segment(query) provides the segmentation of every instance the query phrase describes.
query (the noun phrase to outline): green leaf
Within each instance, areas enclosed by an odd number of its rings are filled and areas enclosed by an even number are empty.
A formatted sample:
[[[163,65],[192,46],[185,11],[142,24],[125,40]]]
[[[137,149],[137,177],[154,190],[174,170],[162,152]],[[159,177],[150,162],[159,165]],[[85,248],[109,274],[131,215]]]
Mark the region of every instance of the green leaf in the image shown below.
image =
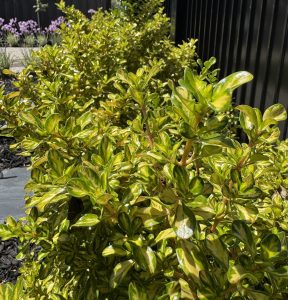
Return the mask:
[[[46,131],[50,134],[59,132],[58,131],[59,122],[61,121],[61,119],[60,114],[56,113],[51,115],[46,119],[45,126]]]
[[[210,97],[212,92],[212,85],[209,85],[196,74],[194,74],[192,70],[188,68],[186,68],[184,72],[184,81],[183,79],[179,80],[180,85],[191,91],[195,98],[201,103],[206,103],[206,98]]]
[[[238,283],[245,278],[250,279],[253,283],[257,285],[259,281],[256,276],[246,270],[243,266],[239,265],[233,265],[233,263],[232,262],[229,266],[229,271],[228,269],[227,275],[228,281],[232,284],[236,284]]]
[[[93,114],[89,111],[87,111],[81,115],[77,120],[77,124],[80,125],[82,131],[88,124],[90,124],[91,123],[93,119]]]
[[[257,220],[258,214],[258,210],[256,206],[244,206],[243,204],[243,206],[239,204],[235,204],[235,208],[236,207],[238,212],[239,218],[253,224]]]
[[[160,232],[157,236],[155,240],[156,243],[160,242],[160,241],[169,239],[174,238],[176,238],[176,234],[174,230],[175,229],[169,228],[167,229],[166,229]]]
[[[73,227],[89,227],[97,225],[100,221],[98,216],[94,214],[86,214],[82,216],[76,223],[71,226]]]
[[[173,93],[171,99],[172,105],[173,103],[174,110],[184,121],[187,124],[194,130],[195,130],[199,122],[198,117],[199,119],[198,115],[195,110],[195,100],[193,99],[191,94],[185,88],[181,87],[177,87],[177,88],[173,90]],[[191,129],[187,128],[183,130],[187,130],[191,132]]]
[[[129,284],[128,291],[129,300],[147,300],[149,299],[147,294],[145,290],[142,288],[138,286],[137,286],[135,282],[132,282]]]
[[[231,148],[235,148],[235,147],[231,139],[223,136],[221,136],[217,137],[208,139],[202,139],[201,142],[204,145],[220,146],[225,147]]]
[[[60,187],[61,188],[52,188],[48,190],[49,191],[45,193],[40,197],[38,197],[34,196],[28,206],[28,207],[32,207],[35,206],[42,212],[46,206],[47,205],[58,202],[59,201],[67,200],[68,197],[64,188]]]
[[[108,138],[105,134],[100,143],[99,152],[100,155],[104,162],[104,163],[108,163],[113,154],[113,146],[109,138]]]
[[[214,87],[213,89],[213,93],[210,105],[215,111],[224,111],[228,109],[231,105],[232,94],[235,89],[244,84],[252,80],[253,76],[249,73],[244,71],[240,71],[232,74],[218,82]]]
[[[252,164],[263,161],[269,161],[269,157],[265,155],[259,153],[255,153],[257,154],[252,155],[249,160],[249,164]]]
[[[124,232],[129,233],[130,233],[131,227],[131,223],[129,215],[125,212],[121,212],[120,214],[119,212],[118,219],[118,223],[120,227]]]
[[[138,217],[135,217],[132,222],[131,227],[131,235],[135,234],[136,233],[140,230],[143,225],[143,223],[142,218]]]
[[[124,279],[129,271],[133,266],[134,264],[133,260],[129,259],[131,260],[129,260],[122,262],[119,263],[114,267],[113,272],[110,278],[110,285],[112,288],[116,288]]]
[[[189,189],[191,193],[195,196],[199,195],[203,192],[204,186],[204,182],[202,178],[198,176],[195,176],[191,181],[189,185]]]
[[[268,260],[277,256],[281,253],[281,242],[278,237],[274,234],[268,234],[261,242],[261,252],[264,258]]]
[[[27,123],[35,126],[39,128],[38,129],[42,130],[43,128],[42,124],[39,118],[36,116],[31,112],[21,112],[19,116],[21,120],[22,120]]]
[[[51,167],[56,173],[59,177],[63,175],[65,167],[64,160],[64,158],[63,158],[58,150],[51,149],[48,153],[48,160],[49,164]]]
[[[154,252],[150,247],[144,248],[136,246],[133,250],[134,256],[136,261],[140,266],[143,270],[148,271],[152,274],[154,274],[156,270],[157,265],[157,261],[156,256]]]
[[[20,95],[20,91],[15,91],[8,94],[8,99],[11,99],[19,96]]]
[[[236,89],[242,85],[249,82],[253,79],[253,75],[251,73],[244,71],[240,71],[232,74],[221,80],[216,84],[215,84],[213,92],[213,97],[217,97],[223,93],[223,91],[228,91],[231,93]]]
[[[271,297],[267,294],[263,292],[258,291],[249,289],[246,289],[246,294],[250,296],[252,300],[271,300]]]
[[[263,119],[264,121],[268,119],[270,119],[278,121],[282,121],[286,120],[287,116],[287,113],[285,107],[281,104],[277,103],[279,104],[275,104],[266,109],[263,115]]]
[[[244,221],[239,220],[235,220],[232,224],[232,234],[235,236],[246,245],[249,250],[253,253],[255,253],[256,249],[255,243],[251,232],[250,229]]]
[[[2,72],[4,75],[9,75],[7,76],[16,75],[16,73],[9,69],[3,69]]]
[[[20,299],[18,300],[22,299],[22,297],[24,293],[24,283],[22,278],[18,278],[15,286],[14,287],[14,291],[13,296],[14,296],[13,300]]]
[[[288,279],[288,266],[285,266],[281,267],[277,269],[269,269],[269,274],[273,275],[273,276],[285,279]]]
[[[192,289],[189,285],[188,282],[181,278],[179,279],[179,283],[181,287],[181,299],[194,300],[195,300],[195,297],[193,293]],[[173,297],[172,299],[174,299]]]
[[[180,134],[184,137],[188,139],[193,139],[195,136],[195,132],[192,127],[192,126],[185,122],[181,122],[179,129]]]
[[[206,238],[206,246],[208,249],[216,259],[220,265],[221,264],[224,268],[228,269],[229,265],[229,256],[227,250],[227,248],[220,238],[217,235],[213,234],[208,234]]]
[[[235,108],[241,111],[240,116],[240,118],[242,113],[242,117],[243,116],[245,124],[245,128],[243,129],[248,129],[250,130],[254,128],[258,129],[258,121],[257,116],[255,110],[251,107],[247,105],[240,105]]]
[[[79,178],[72,178],[68,183],[67,187],[68,193],[72,196],[79,198],[86,196],[89,194],[89,188],[84,180],[83,180]]]
[[[144,103],[144,97],[143,92],[142,92],[135,88],[131,87],[130,86],[129,91],[131,96],[135,102],[136,102],[142,107]]]
[[[178,244],[176,250],[177,257],[179,265],[183,270],[185,274],[192,277],[196,282],[200,282],[199,275],[200,271],[205,269],[205,268],[200,256],[200,251],[198,247],[192,243],[188,241],[184,240],[181,240]]]
[[[1,284],[0,287],[0,299],[7,300],[13,300],[13,288],[12,284],[8,283],[9,284]]]
[[[207,157],[217,154],[221,153],[223,151],[222,147],[215,145],[203,145],[201,149],[201,157]]]
[[[129,253],[127,251],[119,247],[118,247],[111,245],[107,247],[103,250],[102,254],[104,257],[111,256],[125,256]]]
[[[11,238],[15,236],[15,234],[14,234],[8,229],[7,225],[3,224],[0,224],[0,237],[2,240],[6,240]]]
[[[187,171],[186,168],[184,168],[180,166],[175,165],[173,169],[173,176],[176,182],[179,189],[183,192],[187,191],[188,190],[189,180],[189,176]]]

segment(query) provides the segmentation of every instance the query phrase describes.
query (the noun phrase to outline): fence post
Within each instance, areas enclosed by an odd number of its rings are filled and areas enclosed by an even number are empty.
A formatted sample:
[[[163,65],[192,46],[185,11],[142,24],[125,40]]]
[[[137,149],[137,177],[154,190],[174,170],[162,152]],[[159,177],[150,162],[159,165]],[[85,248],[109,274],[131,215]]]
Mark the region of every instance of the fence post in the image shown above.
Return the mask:
[[[170,31],[171,39],[172,41],[176,42],[176,31],[177,17],[177,13],[178,1],[176,0],[170,0],[170,11],[171,29],[171,33]]]

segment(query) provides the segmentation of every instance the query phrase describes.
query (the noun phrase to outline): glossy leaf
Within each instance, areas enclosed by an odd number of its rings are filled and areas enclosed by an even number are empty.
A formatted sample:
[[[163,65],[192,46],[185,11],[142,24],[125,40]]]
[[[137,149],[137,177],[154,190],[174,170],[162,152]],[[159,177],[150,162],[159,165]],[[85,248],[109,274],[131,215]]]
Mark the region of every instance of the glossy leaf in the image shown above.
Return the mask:
[[[258,128],[258,123],[257,116],[254,109],[251,107],[247,105],[240,105],[236,107],[239,111],[240,110],[243,115],[243,116],[245,123],[245,129],[249,129]]]
[[[97,225],[100,221],[98,216],[94,214],[86,214],[82,216],[76,223],[71,226],[73,227],[89,227]]]
[[[204,182],[202,178],[198,176],[194,177],[191,181],[189,185],[189,189],[192,194],[196,196],[201,194],[204,188]]]
[[[199,254],[197,247],[190,242],[186,241],[181,241],[178,245],[176,249],[177,258],[179,263],[179,265],[183,270],[186,275],[190,276],[197,282],[199,282],[199,272],[204,269],[204,266],[202,262],[197,256],[197,254]]]
[[[189,177],[186,169],[180,166],[174,166],[173,171],[173,176],[180,190],[184,192],[188,189],[189,179]]]
[[[155,240],[156,243],[160,242],[160,241],[169,239],[174,238],[176,238],[176,234],[174,230],[171,228],[167,228],[169,229],[166,229],[160,232],[157,236]]]
[[[230,265],[229,268],[227,275],[228,279],[231,284],[236,284],[238,283],[245,278],[246,278],[252,281],[254,283],[252,284],[257,284],[259,282],[256,276],[252,273],[248,271],[240,265]]]
[[[54,113],[56,114],[51,114],[47,119],[45,123],[45,130],[50,134],[59,132],[58,131],[59,122],[61,121],[61,117],[60,114]]]
[[[228,109],[231,105],[232,94],[235,89],[244,84],[252,80],[253,76],[249,73],[244,71],[240,72],[238,72],[234,73],[223,79],[216,84],[213,89],[213,95],[211,101],[211,107],[216,111],[224,111]]]
[[[237,220],[232,222],[232,234],[237,237],[240,241],[242,241],[251,252],[254,253],[256,249],[255,247],[255,243],[250,229],[246,223],[243,221]]]
[[[129,285],[128,292],[129,300],[138,300],[140,299],[147,300],[149,299],[146,291],[142,288],[138,286],[137,286],[135,282],[131,282]]]
[[[76,197],[80,198],[88,195],[89,193],[89,189],[85,181],[79,178],[72,178],[68,183],[67,189],[70,195]]]
[[[148,271],[152,274],[154,274],[156,270],[157,265],[157,261],[156,256],[153,250],[149,247],[145,248],[139,247],[135,247],[134,251],[132,252],[135,254],[135,258],[136,262],[140,265],[143,270]]]
[[[270,259],[274,257],[279,255],[281,251],[281,242],[278,237],[274,234],[268,234],[261,242],[261,250],[262,254],[265,259]]]
[[[211,234],[206,237],[206,246],[208,249],[216,259],[218,262],[224,266],[224,268],[228,269],[229,265],[229,259],[228,252],[227,252],[225,244],[219,239],[217,235],[216,235]]]
[[[125,256],[127,255],[127,251],[122,249],[123,248],[117,247],[115,247],[111,245],[107,247],[103,250],[102,254],[104,257],[109,256]]]
[[[110,278],[110,285],[112,288],[116,288],[125,278],[130,269],[133,267],[134,263],[131,259],[130,260],[124,261],[117,264],[113,270],[113,272]]]
[[[270,119],[278,121],[282,121],[286,120],[287,116],[287,112],[285,108],[282,104],[274,104],[266,109],[263,115],[263,119],[264,121],[268,119]]]

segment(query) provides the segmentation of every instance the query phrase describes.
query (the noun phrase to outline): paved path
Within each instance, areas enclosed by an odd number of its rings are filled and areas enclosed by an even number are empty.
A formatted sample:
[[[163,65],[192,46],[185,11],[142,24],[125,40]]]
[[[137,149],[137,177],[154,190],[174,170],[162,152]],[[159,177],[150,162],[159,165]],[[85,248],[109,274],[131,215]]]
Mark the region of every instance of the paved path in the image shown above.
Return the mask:
[[[11,68],[11,70],[15,72],[19,72],[24,68],[23,61],[23,56],[28,53],[32,51],[36,51],[40,48],[36,47],[31,48],[25,47],[8,47],[4,48],[0,48],[1,49],[6,49],[6,52],[10,55],[13,60],[13,64]]]
[[[5,217],[10,215],[16,218],[24,215],[24,196],[25,194],[24,187],[30,177],[30,173],[27,169],[23,167],[24,168],[16,168],[8,170],[3,170],[4,179],[0,179],[0,223],[3,223]]]

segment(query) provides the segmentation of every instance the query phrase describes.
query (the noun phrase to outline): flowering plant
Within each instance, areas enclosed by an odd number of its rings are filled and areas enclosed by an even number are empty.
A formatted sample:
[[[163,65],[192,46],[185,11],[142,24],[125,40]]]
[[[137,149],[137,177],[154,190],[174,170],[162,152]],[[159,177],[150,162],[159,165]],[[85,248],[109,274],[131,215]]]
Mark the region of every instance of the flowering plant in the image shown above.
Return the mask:
[[[15,46],[22,44],[26,46],[34,46],[36,39],[38,45],[43,46],[48,42],[49,38],[53,45],[55,41],[59,41],[58,34],[56,33],[62,23],[65,22],[65,17],[61,16],[56,19],[51,21],[50,25],[43,29],[41,29],[37,22],[33,20],[19,21],[15,18],[11,18],[8,23],[5,23],[5,19],[0,18],[0,38],[4,40],[4,45]]]
[[[8,21],[10,22],[7,24],[2,25],[2,29],[1,27],[2,32],[7,34],[10,33],[16,36],[19,36],[20,34],[18,30],[17,22],[17,18],[12,18]]]
[[[19,30],[21,35],[33,35],[40,32],[40,27],[38,25],[36,21],[32,20],[27,20],[29,21],[20,21],[18,22]]]

